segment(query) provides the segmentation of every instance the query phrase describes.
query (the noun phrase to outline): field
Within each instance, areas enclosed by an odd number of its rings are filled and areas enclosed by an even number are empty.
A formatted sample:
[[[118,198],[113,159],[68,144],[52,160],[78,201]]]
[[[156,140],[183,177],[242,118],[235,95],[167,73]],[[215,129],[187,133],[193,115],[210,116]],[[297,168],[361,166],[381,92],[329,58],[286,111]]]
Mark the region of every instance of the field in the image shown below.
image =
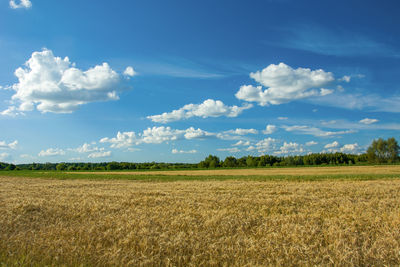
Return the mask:
[[[378,167],[345,167],[238,170],[223,170],[215,175],[206,171],[194,174],[170,172],[142,173],[92,173],[84,174],[30,173],[20,173],[22,177],[14,177],[5,172],[0,174],[0,266],[40,266],[49,265],[82,266],[213,266],[296,266],[325,265],[352,266],[374,265],[379,266],[399,266],[400,260],[400,166],[382,166]],[[259,171],[269,172],[262,175]]]

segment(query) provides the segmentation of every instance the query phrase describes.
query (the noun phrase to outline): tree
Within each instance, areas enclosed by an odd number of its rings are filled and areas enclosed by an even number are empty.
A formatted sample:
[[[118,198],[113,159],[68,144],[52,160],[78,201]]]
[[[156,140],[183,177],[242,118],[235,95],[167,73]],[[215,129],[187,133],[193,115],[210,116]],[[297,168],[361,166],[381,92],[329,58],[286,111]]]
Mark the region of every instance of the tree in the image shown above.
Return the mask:
[[[62,171],[67,169],[67,165],[64,163],[60,163],[56,165],[56,169],[59,171]]]
[[[399,146],[396,140],[392,137],[393,138],[389,138],[386,140],[379,138],[378,140],[374,140],[370,146],[367,151],[367,154],[368,162],[373,163],[393,163],[398,161],[399,157]]]

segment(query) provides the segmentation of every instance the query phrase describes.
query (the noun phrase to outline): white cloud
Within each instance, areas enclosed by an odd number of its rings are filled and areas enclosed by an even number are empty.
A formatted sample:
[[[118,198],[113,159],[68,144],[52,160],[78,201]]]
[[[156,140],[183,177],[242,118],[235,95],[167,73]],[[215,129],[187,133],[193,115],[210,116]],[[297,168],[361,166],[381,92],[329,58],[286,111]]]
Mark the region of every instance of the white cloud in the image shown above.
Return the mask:
[[[11,155],[7,153],[0,153],[0,161],[10,161],[11,159]]]
[[[334,80],[333,74],[325,71],[321,69],[313,71],[307,68],[300,68],[294,69],[283,63],[279,63],[278,65],[272,64],[261,71],[258,71],[250,74],[250,77],[268,89],[263,90],[262,86],[243,85],[235,95],[239,99],[251,102],[256,102],[262,106],[266,106],[270,104],[277,105],[290,102],[296,100],[306,98],[313,96],[320,96],[325,95],[330,92],[325,89],[319,91],[314,89],[316,89],[328,84]]]
[[[268,137],[256,143],[255,148],[251,146],[246,150],[252,150],[253,148],[257,150],[258,152],[263,153],[274,151],[276,149],[276,145],[278,141],[278,140]]]
[[[42,157],[49,156],[56,156],[65,155],[65,151],[61,149],[57,148],[53,149],[54,148],[50,148],[46,150],[41,150],[38,155],[38,156]]]
[[[31,4],[30,0],[20,0],[19,3],[17,3],[19,1],[17,0],[17,2],[15,0],[10,0],[9,4],[11,8],[15,9],[22,8],[28,9],[31,8],[32,4]]]
[[[111,156],[111,151],[103,151],[99,152],[94,152],[89,154],[88,157],[89,158],[103,158]]]
[[[287,155],[292,154],[290,155],[296,154],[300,154],[305,152],[305,150],[302,145],[299,144],[294,142],[288,142],[290,143],[284,142],[283,146],[281,146],[279,151],[275,151],[274,153],[276,154]]]
[[[331,131],[325,131],[315,127],[306,126],[302,125],[296,125],[292,126],[283,126],[284,129],[289,132],[298,132],[302,134],[312,135],[318,137],[326,137],[339,135],[344,134],[356,133],[355,132],[354,130],[336,131],[337,132]]]
[[[224,132],[224,133],[238,135],[243,135],[254,134],[258,134],[258,131],[256,129],[250,128],[252,129],[246,129],[238,128],[234,130],[229,130]]]
[[[351,76],[346,75],[344,76],[343,77],[339,79],[339,81],[343,81],[347,83],[349,83],[351,80]]]
[[[119,148],[132,146],[136,141],[136,136],[135,132],[122,132],[122,133],[118,131],[117,136],[113,138],[110,138],[106,137],[101,139],[100,142],[101,143],[111,143],[111,147],[114,148]]]
[[[187,139],[202,139],[217,136],[213,133],[212,133],[205,131],[201,129],[200,128],[196,129],[192,127],[191,127],[185,130],[185,132],[184,137]]]
[[[0,149],[16,149],[17,145],[18,145],[18,141],[16,139],[15,141],[7,144],[5,141],[0,141]]]
[[[211,117],[218,117],[222,116],[231,117],[236,117],[243,112],[243,111],[252,107],[252,105],[248,104],[241,107],[235,106],[229,106],[225,105],[222,101],[210,99],[206,99],[203,103],[199,104],[188,104],[179,109],[168,113],[166,112],[160,115],[147,116],[149,117],[146,117],[154,122],[165,123],[187,119],[193,117],[200,117],[204,118]]]
[[[287,120],[289,118],[287,117],[278,117],[278,120]]]
[[[356,154],[360,152],[360,149],[357,143],[353,143],[355,144],[347,144],[340,148],[340,152],[354,154]]]
[[[325,96],[333,93],[334,91],[335,90],[322,88],[320,90],[320,96]]]
[[[132,77],[136,75],[137,75],[137,74],[133,68],[134,67],[128,66],[124,71],[123,73],[125,76]]]
[[[250,146],[250,141],[245,141],[241,140],[236,143],[231,146]]]
[[[172,154],[194,154],[198,152],[197,150],[191,150],[187,151],[175,149],[173,149],[172,152]]]
[[[233,153],[237,153],[241,151],[241,150],[235,147],[236,148],[223,148],[217,149],[217,151],[221,151]]]
[[[119,99],[118,92],[122,90],[120,76],[106,63],[96,66],[85,71],[76,68],[74,63],[71,63],[68,57],[62,58],[54,56],[51,50],[44,49],[42,52],[34,52],[29,60],[25,63],[25,67],[21,67],[16,70],[15,74],[18,79],[18,83],[14,84],[11,88],[16,92],[12,97],[12,101],[13,105],[6,110],[2,112],[2,115],[9,115],[16,114],[23,111],[31,111],[36,109],[43,113],[47,112],[60,113],[71,113],[81,105],[93,102],[102,101],[115,100]]]
[[[217,134],[208,132],[201,129],[200,128],[196,129],[193,127],[188,128],[184,130],[174,129],[167,127],[162,126],[160,127],[156,127],[148,128],[141,133],[137,134],[134,132],[118,132],[116,137],[110,138],[106,137],[101,139],[99,143],[110,143],[112,148],[128,148],[134,145],[137,145],[145,143],[148,144],[160,144],[166,142],[178,140],[183,139],[187,139],[189,140],[194,139],[217,138]]]
[[[263,133],[266,134],[270,134],[274,133],[277,129],[278,128],[274,125],[267,125],[265,130],[263,130]]]
[[[335,148],[339,146],[339,143],[336,141],[333,142],[325,145],[324,148],[328,148],[327,149],[331,148]]]
[[[77,148],[73,149],[69,149],[69,150],[74,151],[80,153],[87,153],[97,151],[103,151],[104,149],[105,148],[100,148],[96,146],[93,144],[84,143],[83,145]]]
[[[148,128],[144,130],[142,135],[141,136],[141,142],[145,143],[158,144],[169,141],[173,141],[176,140],[182,136],[185,132],[186,131],[182,130],[171,129],[171,127],[167,127],[161,126],[163,127],[156,127]],[[199,128],[197,132],[194,128],[191,128],[191,130],[188,136],[191,138],[196,138],[201,135],[203,135],[203,133]]]
[[[380,120],[374,119],[367,118],[363,119],[359,121],[360,123],[368,125],[378,122]]]
[[[314,141],[310,141],[308,142],[304,145],[309,146],[317,145],[319,143]]]

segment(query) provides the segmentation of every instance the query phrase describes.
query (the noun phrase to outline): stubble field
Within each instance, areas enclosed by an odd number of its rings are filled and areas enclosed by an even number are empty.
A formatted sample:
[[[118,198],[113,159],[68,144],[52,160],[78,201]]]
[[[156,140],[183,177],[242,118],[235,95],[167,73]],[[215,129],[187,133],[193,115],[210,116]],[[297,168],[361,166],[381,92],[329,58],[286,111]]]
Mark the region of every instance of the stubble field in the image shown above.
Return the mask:
[[[253,266],[322,265],[355,266],[371,265],[382,266],[400,265],[400,181],[394,172],[391,177],[372,180],[347,179],[343,180],[328,179],[316,181],[267,180],[261,181],[246,179],[223,180],[169,181],[89,180],[84,179],[70,180],[14,177],[0,176],[0,265],[31,266],[57,265],[74,266]]]

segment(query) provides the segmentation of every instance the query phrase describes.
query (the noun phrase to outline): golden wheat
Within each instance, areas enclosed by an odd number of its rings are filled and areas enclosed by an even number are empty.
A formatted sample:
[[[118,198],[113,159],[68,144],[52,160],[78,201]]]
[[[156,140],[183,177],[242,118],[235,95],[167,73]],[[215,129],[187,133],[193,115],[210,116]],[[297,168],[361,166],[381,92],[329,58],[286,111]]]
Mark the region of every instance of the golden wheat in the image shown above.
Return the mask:
[[[178,175],[193,176],[233,176],[231,175],[240,176],[248,176],[252,175],[265,176],[288,175],[302,176],[317,175],[336,175],[347,174],[351,175],[356,174],[400,174],[400,165],[379,165],[375,166],[346,166],[314,167],[270,168],[244,169],[223,169],[201,170],[153,171],[124,171],[110,172],[104,171],[100,172],[96,172],[96,174],[103,175],[114,174],[137,175],[170,175],[174,176]],[[72,173],[93,174],[93,172],[68,172]]]
[[[151,182],[123,181],[55,180],[0,177],[0,261],[6,265],[129,266],[283,266],[291,265],[302,266],[320,265],[361,266],[369,265],[391,266],[400,264],[400,180],[299,182],[277,181],[262,182],[252,181],[201,181]]]

